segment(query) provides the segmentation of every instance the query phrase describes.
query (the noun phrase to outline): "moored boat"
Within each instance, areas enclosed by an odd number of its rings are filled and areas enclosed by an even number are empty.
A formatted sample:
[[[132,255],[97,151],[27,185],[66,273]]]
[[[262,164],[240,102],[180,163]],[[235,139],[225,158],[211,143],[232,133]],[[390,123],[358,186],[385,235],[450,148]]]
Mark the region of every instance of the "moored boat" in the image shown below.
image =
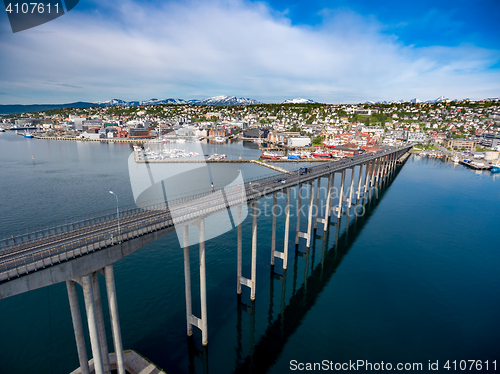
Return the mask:
[[[262,153],[260,157],[262,159],[277,159],[280,157],[275,154],[270,152],[265,151],[265,152]]]
[[[327,159],[332,158],[332,154],[327,152],[321,151],[316,151],[312,153],[312,156],[315,158],[323,158]]]
[[[490,172],[495,173],[499,173],[500,171],[500,164],[498,160],[497,161],[496,163],[491,165]]]

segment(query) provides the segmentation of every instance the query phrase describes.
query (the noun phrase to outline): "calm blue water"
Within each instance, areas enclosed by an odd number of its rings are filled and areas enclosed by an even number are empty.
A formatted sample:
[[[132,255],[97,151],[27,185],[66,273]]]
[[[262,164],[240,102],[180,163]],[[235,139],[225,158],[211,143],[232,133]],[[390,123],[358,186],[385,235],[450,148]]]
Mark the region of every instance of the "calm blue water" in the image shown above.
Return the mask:
[[[169,373],[266,373],[290,372],[290,361],[307,362],[365,360],[375,363],[422,363],[426,372],[429,359],[442,367],[446,360],[500,360],[500,257],[498,241],[498,213],[500,206],[500,180],[488,173],[476,174],[468,169],[438,160],[412,157],[399,171],[396,179],[367,204],[365,216],[350,218],[348,232],[344,218],[336,241],[336,227],[332,225],[325,240],[315,239],[307,255],[295,252],[293,243],[289,249],[289,266],[284,278],[271,277],[270,264],[271,214],[259,216],[256,302],[250,304],[248,291],[244,289],[242,301],[250,307],[239,307],[236,291],[236,230],[231,231],[206,243],[209,343],[208,350],[202,351],[200,333],[196,330],[192,342],[186,336],[183,266],[183,256],[175,234],[168,235],[114,264],[124,348],[137,350]],[[0,233],[34,225],[46,225],[73,216],[114,209],[115,201],[108,191],[113,190],[120,198],[120,205],[133,204],[126,161],[132,150],[129,145],[28,140],[11,133],[0,133]],[[58,284],[0,301],[0,373],[67,373],[79,366],[65,285]],[[251,220],[249,216],[243,224],[244,252],[243,275],[250,276]],[[197,248],[191,247],[191,256],[194,313],[199,316]],[[232,144],[219,147],[217,152],[246,157],[258,156],[259,151]],[[253,165],[245,165],[244,176],[249,177],[270,172]],[[282,216],[278,221],[277,247],[282,249],[284,220]],[[266,213],[272,197],[259,200],[259,208]],[[108,331],[108,343],[112,352],[111,334],[105,305],[104,310]],[[285,197],[280,195],[279,204],[284,207]],[[299,250],[305,253],[305,244],[301,241]],[[289,226],[295,228],[295,214]]]

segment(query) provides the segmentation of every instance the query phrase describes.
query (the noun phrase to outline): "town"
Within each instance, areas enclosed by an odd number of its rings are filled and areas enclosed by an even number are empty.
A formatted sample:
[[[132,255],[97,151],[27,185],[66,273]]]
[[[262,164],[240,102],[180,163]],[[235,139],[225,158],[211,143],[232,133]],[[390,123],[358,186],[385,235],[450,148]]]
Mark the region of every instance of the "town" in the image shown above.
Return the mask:
[[[160,138],[169,134],[174,134],[222,142],[228,139],[250,140],[260,144],[265,151],[262,157],[271,159],[291,153],[297,157],[315,157],[319,158],[350,157],[365,152],[370,152],[405,143],[414,143],[413,151],[423,155],[456,157],[462,151],[460,161],[476,158],[486,158],[494,164],[500,150],[500,99],[450,101],[442,97],[432,102],[392,102],[355,104],[325,104],[310,102],[297,102],[277,104],[258,104],[238,106],[186,105],[98,106],[86,108],[66,108],[34,113],[13,114],[0,116],[0,128],[21,130],[36,129],[36,137],[99,140],[132,141]]]

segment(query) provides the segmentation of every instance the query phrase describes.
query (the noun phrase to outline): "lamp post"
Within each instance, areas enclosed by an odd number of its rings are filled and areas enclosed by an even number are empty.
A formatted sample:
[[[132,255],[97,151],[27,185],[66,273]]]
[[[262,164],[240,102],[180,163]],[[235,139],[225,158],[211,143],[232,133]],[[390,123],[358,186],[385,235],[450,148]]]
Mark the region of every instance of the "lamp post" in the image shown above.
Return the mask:
[[[116,207],[117,211],[118,227],[118,235],[120,235],[120,227],[119,214],[118,197],[113,191],[110,191],[108,192],[116,197],[116,205],[117,203]]]

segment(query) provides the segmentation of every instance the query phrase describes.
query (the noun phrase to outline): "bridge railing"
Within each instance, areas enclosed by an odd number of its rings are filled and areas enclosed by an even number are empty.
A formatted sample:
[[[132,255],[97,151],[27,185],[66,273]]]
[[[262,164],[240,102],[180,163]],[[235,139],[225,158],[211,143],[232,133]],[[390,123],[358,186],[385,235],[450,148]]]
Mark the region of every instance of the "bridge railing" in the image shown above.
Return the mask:
[[[5,249],[22,244],[33,242],[33,241],[67,233],[93,226],[96,227],[101,224],[112,222],[117,220],[117,212],[113,210],[111,211],[94,213],[90,215],[73,218],[52,226],[31,228],[24,229],[19,231],[7,234],[0,240],[0,254],[5,253]],[[325,164],[332,168],[332,170],[345,168],[363,161],[363,162],[389,154],[405,148],[409,148],[409,146],[402,146],[383,151],[356,156],[353,161],[333,161],[307,167],[311,171],[302,177],[302,180],[310,179],[317,176],[325,173]],[[122,206],[119,212],[119,216],[122,220],[128,217],[154,210],[155,211],[168,208],[164,202],[154,202],[144,207],[137,207],[136,205]],[[272,173],[267,175],[245,180],[245,186],[248,190],[247,194],[249,199],[254,199],[263,195],[255,190],[259,185],[269,184],[280,174]],[[167,201],[169,207],[181,204],[207,196],[212,193],[211,189],[202,189],[188,195],[176,197]],[[295,179],[294,173],[285,177],[292,180]],[[297,180],[301,178],[297,172]],[[254,188],[248,188],[253,183]],[[293,173],[299,170],[292,170]]]

